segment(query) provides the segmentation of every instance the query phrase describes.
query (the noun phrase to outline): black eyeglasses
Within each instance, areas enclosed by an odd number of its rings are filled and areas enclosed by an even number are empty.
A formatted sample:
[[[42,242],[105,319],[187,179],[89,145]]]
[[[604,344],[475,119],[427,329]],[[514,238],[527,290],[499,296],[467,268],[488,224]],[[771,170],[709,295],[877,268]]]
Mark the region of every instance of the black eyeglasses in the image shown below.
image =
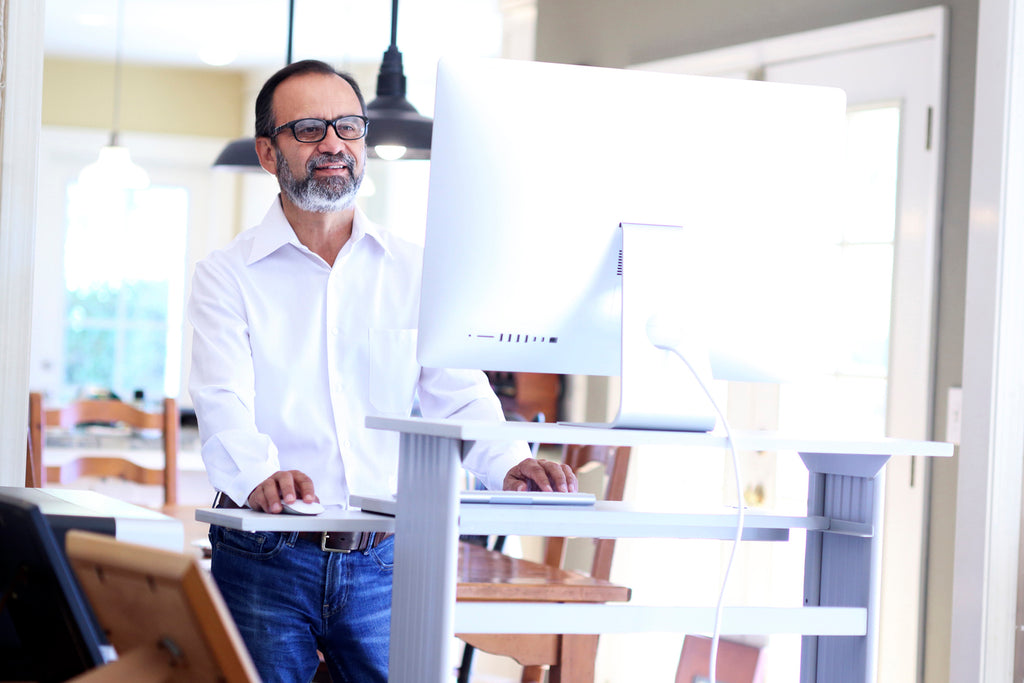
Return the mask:
[[[333,121],[314,118],[305,118],[289,122],[275,128],[268,137],[274,138],[285,129],[291,129],[294,137],[297,141],[305,143],[318,143],[326,137],[328,127],[333,127],[339,138],[346,140],[357,140],[363,138],[366,134],[369,121],[367,117],[358,115],[341,116]]]

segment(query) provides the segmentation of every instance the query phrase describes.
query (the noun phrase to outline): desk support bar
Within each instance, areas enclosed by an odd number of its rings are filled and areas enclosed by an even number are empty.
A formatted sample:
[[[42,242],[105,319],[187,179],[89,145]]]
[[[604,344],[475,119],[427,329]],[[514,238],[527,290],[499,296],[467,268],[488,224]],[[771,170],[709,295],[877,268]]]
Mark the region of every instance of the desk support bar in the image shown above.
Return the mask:
[[[823,636],[805,636],[802,641],[801,682],[872,683],[876,674],[882,540],[881,525],[876,524],[870,536],[838,534],[809,531],[806,540],[804,605],[808,607],[866,607],[866,637],[842,638]],[[884,465],[888,458],[880,456],[843,459],[838,462],[833,458],[802,454],[810,472],[808,494],[808,514],[843,519],[852,527],[859,525],[871,526],[873,521],[882,519],[884,496]]]
[[[401,463],[399,471],[393,582],[389,679],[390,683],[417,683],[446,680],[450,673],[448,651],[454,624],[455,580],[458,551],[458,497],[456,491],[461,462],[459,440],[403,433],[400,441]]]
[[[539,623],[556,633],[569,634],[630,633],[652,632],[692,634],[713,632],[715,619],[715,607],[671,607],[638,605],[462,602],[457,604],[455,627],[457,633],[536,633]],[[849,640],[861,640],[867,630],[867,611],[863,608],[821,607],[808,608],[726,607],[723,611],[721,629],[722,635],[799,634],[809,633],[839,637]]]

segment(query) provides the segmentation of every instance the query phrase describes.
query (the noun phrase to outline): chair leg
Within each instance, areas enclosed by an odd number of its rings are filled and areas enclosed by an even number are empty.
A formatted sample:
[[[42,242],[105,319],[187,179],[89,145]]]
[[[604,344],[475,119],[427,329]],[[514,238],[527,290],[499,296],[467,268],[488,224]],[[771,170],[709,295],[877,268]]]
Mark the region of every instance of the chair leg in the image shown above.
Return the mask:
[[[593,683],[595,676],[595,665],[598,641],[598,635],[594,634],[572,635],[561,635],[561,648],[559,662],[549,668],[549,676],[548,683]]]
[[[469,683],[472,666],[472,662],[475,649],[474,646],[468,644],[464,644],[464,647],[462,659],[458,672],[457,683]]]
[[[532,665],[528,666],[524,666],[521,679],[521,683],[543,683],[544,679],[544,667],[537,665]]]

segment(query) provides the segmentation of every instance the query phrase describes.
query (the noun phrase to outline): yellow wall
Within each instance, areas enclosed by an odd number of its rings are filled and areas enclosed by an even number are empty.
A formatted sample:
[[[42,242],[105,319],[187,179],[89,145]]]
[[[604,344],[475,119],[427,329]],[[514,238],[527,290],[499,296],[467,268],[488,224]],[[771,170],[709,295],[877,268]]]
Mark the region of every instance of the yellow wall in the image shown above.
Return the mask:
[[[122,73],[120,131],[126,131],[233,138],[252,133],[242,129],[245,110],[252,105],[245,96],[245,78],[242,72],[221,70],[191,69],[125,64]],[[113,120],[114,67],[112,62],[88,61],[49,57],[44,62],[42,125],[111,129]]]

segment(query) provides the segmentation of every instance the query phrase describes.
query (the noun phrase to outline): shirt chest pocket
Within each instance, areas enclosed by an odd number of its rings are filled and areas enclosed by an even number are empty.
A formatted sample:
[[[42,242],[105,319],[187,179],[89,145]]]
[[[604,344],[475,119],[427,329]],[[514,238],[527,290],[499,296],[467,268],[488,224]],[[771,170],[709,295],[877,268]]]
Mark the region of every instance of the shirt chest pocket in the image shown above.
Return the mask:
[[[369,329],[369,353],[368,394],[371,407],[383,414],[408,416],[412,409],[415,391],[421,368],[416,361],[416,329]]]

